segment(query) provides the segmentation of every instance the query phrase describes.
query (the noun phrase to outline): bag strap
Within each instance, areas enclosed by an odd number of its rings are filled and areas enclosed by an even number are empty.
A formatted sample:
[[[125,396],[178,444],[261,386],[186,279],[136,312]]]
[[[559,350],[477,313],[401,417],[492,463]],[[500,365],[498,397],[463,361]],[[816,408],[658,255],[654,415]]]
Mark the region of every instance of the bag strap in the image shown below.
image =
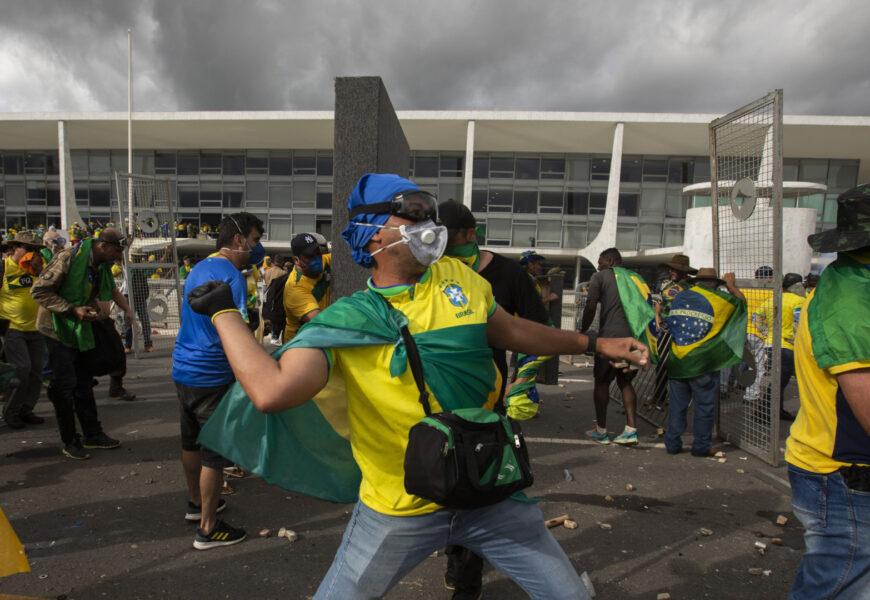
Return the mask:
[[[415,383],[419,391],[419,401],[426,415],[431,417],[432,413],[429,401],[429,393],[426,389],[423,373],[423,367],[420,355],[419,350],[410,333],[407,325],[403,325],[400,330]],[[394,310],[401,312],[391,305],[387,299],[379,293],[371,291],[383,300],[389,310]]]

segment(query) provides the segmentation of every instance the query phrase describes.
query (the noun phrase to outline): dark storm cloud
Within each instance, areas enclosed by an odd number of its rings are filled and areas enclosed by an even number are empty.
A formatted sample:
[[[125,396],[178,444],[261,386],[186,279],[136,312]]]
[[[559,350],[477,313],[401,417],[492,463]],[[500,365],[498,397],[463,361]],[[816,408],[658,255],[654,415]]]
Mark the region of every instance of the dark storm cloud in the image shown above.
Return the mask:
[[[133,27],[136,110],[331,110],[334,80],[335,76],[382,75],[395,107],[401,110],[450,110],[473,109],[724,113],[778,87],[785,89],[786,113],[867,115],[870,76],[865,64],[870,46],[870,11],[861,0],[817,2],[702,1],[510,2],[497,0],[418,2],[167,0],[95,0],[71,2],[34,0],[6,3],[0,25],[0,111],[75,110],[126,110],[126,28]]]

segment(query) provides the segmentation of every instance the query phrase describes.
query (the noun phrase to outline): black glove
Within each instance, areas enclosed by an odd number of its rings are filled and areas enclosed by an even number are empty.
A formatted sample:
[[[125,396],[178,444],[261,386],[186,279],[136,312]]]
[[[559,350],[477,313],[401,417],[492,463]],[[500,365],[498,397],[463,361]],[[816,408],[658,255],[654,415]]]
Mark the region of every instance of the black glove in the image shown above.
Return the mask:
[[[198,286],[189,292],[187,298],[189,305],[194,312],[205,315],[211,318],[216,314],[223,311],[238,310],[232,295],[232,290],[229,284],[223,281],[209,281]]]
[[[259,328],[260,319],[259,310],[257,309],[249,309],[248,314],[249,321],[248,326],[251,331],[254,332]]]

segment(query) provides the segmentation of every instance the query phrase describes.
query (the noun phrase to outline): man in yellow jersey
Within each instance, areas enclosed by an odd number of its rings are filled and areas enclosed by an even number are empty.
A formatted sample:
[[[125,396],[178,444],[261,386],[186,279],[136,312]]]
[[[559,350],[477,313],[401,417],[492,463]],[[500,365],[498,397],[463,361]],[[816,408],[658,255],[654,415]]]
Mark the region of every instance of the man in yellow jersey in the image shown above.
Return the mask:
[[[41,246],[39,238],[32,232],[20,232],[7,242],[13,253],[0,264],[0,318],[9,320],[9,326],[5,336],[5,354],[9,363],[16,368],[17,384],[8,395],[3,412],[3,419],[10,428],[19,429],[26,426],[44,423],[43,418],[32,413],[40,394],[42,385],[42,371],[45,349],[45,340],[36,328],[38,305],[32,298],[30,293],[35,275],[21,267],[22,258],[28,253],[39,250]]]
[[[407,493],[404,488],[404,453],[410,428],[424,416],[411,368],[391,377],[394,343],[329,348],[292,346],[276,362],[253,338],[232,303],[231,291],[224,282],[208,282],[191,291],[188,298],[192,310],[211,316],[234,372],[256,408],[264,412],[279,412],[305,403],[334,377],[344,378],[351,447],[362,474],[358,501],[332,565],[314,597],[346,600],[380,597],[435,550],[453,544],[469,547],[518,583],[531,598],[551,600],[590,597],[567,556],[545,526],[539,507],[512,499],[474,510],[449,510]],[[579,354],[591,348],[606,356],[646,365],[648,355],[644,346],[633,339],[606,339],[559,330],[511,316],[495,303],[489,283],[464,264],[452,258],[441,258],[447,239],[447,229],[435,226],[437,199],[408,180],[395,175],[366,174],[360,180],[349,198],[349,224],[343,235],[356,262],[373,270],[366,290],[330,306],[297,336],[303,340],[322,323],[340,325],[335,316],[354,321],[365,315],[364,309],[387,302],[396,319],[403,313],[411,333],[453,349],[445,367],[427,362],[427,386],[432,389],[432,409],[435,413],[471,388],[477,406],[493,407],[499,380],[488,345],[535,354]],[[449,372],[472,361],[480,366],[480,378],[468,377],[461,387],[442,388],[431,372]],[[419,345],[424,362],[429,348]]]
[[[787,273],[783,278],[781,333],[781,366],[780,389],[780,420],[794,421],[794,415],[784,409],[784,391],[795,372],[794,359],[794,342],[797,325],[800,319],[801,310],[806,298],[801,275],[796,273]],[[773,323],[773,315],[765,316],[769,321]]]
[[[828,598],[863,599],[870,595],[870,184],[863,184],[838,196],[837,228],[809,236],[808,242],[817,252],[838,252],[838,258],[827,267],[803,306],[795,342],[795,362],[801,405],[786,443],[786,451],[794,512],[804,526],[805,551],[789,597],[793,600]]]
[[[762,399],[761,380],[767,368],[769,352],[772,344],[772,321],[769,316],[771,312],[772,300],[772,291],[768,289],[753,289],[740,289],[746,298],[749,317],[747,324],[747,345],[753,357],[753,364],[747,365],[755,370],[755,377],[750,385],[746,389],[744,395],[745,400],[752,402],[760,402],[762,406],[766,403],[769,407],[769,398]],[[764,265],[757,268],[754,274],[755,279],[772,279],[774,270],[769,266]]]
[[[320,245],[312,233],[302,233],[294,237],[291,242],[294,267],[290,273],[284,288],[284,306],[286,318],[284,333],[284,343],[293,338],[301,326],[308,322],[329,305],[331,281],[331,253],[324,254]]]

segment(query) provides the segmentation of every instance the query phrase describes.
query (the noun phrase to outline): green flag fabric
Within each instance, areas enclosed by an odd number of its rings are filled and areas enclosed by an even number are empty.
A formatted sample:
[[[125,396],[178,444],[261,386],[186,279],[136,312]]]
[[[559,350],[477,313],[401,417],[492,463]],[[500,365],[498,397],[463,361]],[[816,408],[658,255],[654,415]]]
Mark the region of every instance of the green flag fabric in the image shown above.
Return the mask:
[[[807,309],[814,357],[821,369],[861,360],[870,360],[870,322],[854,319],[855,314],[870,314],[870,265],[861,262],[852,255],[840,252],[839,258],[823,271],[814,293],[813,300]]]
[[[680,293],[674,298],[667,321],[669,331],[672,335],[671,350],[667,363],[669,377],[680,379],[691,378],[739,363],[742,357],[746,334],[747,310],[745,302],[728,293],[698,285]]]
[[[655,311],[652,306],[651,294],[649,288],[645,282],[637,273],[620,267],[613,267],[614,274],[621,303],[633,337],[647,346],[650,351],[650,359],[652,363],[658,363],[657,336],[655,326]]]
[[[256,409],[239,383],[234,383],[200,433],[199,442],[270,482],[286,489],[337,502],[352,502],[357,500],[361,475],[352,455],[344,381],[339,373],[332,373],[326,387],[309,402],[278,414],[263,414]],[[444,410],[481,407],[494,387],[496,372],[490,349],[476,344],[481,332],[471,331],[486,324],[452,327],[415,334],[413,338],[419,349],[427,385]],[[390,366],[391,376],[398,376],[408,369],[407,354],[399,329],[408,321],[402,312],[391,308],[372,291],[361,291],[334,303],[301,328],[296,336],[271,356],[276,359],[289,349],[297,347],[336,348],[388,344],[394,348]]]

